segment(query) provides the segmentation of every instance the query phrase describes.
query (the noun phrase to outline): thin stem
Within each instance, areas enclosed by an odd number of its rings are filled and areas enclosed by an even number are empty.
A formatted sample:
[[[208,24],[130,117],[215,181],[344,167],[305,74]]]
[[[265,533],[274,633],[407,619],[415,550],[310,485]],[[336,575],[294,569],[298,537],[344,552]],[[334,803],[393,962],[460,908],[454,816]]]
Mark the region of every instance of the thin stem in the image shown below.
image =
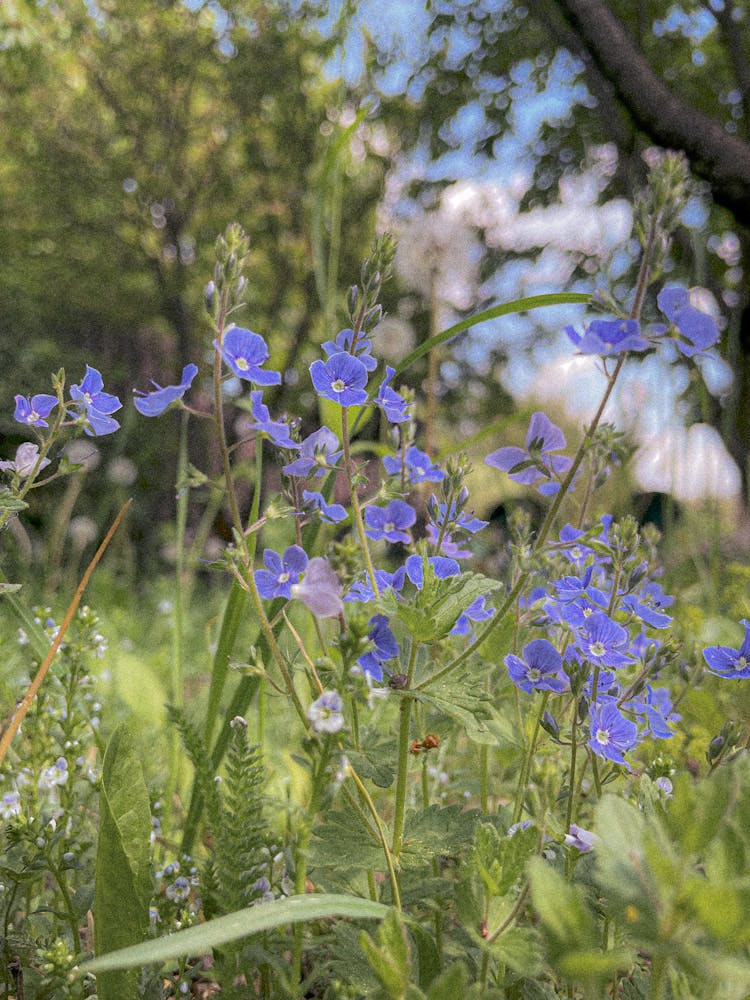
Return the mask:
[[[402,849],[407,785],[408,779],[408,766],[411,711],[413,699],[408,693],[414,673],[418,643],[412,642],[408,667],[406,690],[402,694],[399,715],[398,759],[394,809],[393,834],[391,850],[398,857]]]
[[[396,874],[393,856],[395,852],[389,849],[385,829],[372,799],[357,772],[350,764],[349,771],[357,787],[369,810],[377,829],[379,839],[384,853],[391,882],[394,906],[401,912],[402,906],[399,887]]]
[[[356,485],[354,481],[354,471],[351,454],[348,415],[348,407],[342,407],[342,432],[345,468],[347,480],[349,485],[350,498],[356,527],[369,579],[375,598],[379,597],[379,590],[371,557]]]
[[[541,727],[541,723],[551,692],[545,691],[543,695],[530,742],[524,757],[524,762],[519,777],[512,819],[512,823],[517,823],[520,819],[523,809],[524,798],[530,775],[532,763],[537,741]]]

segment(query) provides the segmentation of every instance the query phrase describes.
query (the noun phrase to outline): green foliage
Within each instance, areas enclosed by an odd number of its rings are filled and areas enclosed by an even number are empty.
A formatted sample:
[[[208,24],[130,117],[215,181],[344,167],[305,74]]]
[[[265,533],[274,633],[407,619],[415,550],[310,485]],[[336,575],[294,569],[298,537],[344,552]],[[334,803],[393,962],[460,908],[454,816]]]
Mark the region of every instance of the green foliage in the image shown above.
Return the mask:
[[[124,726],[119,726],[110,738],[104,758],[100,794],[100,823],[96,861],[96,878],[94,904],[94,919],[96,952],[101,955],[142,942],[149,925],[149,904],[153,890],[150,867],[151,810],[140,761],[140,750]],[[97,994],[104,1000],[115,1000],[136,993],[138,978],[133,972],[107,971],[97,978]]]
[[[211,901],[212,912],[229,912],[247,905],[261,894],[252,887],[260,875],[263,862],[261,850],[267,846],[268,830],[263,814],[265,773],[261,747],[248,745],[245,720],[236,720],[227,756],[225,776],[222,785],[222,809],[221,822],[214,832],[214,853],[219,890]]]

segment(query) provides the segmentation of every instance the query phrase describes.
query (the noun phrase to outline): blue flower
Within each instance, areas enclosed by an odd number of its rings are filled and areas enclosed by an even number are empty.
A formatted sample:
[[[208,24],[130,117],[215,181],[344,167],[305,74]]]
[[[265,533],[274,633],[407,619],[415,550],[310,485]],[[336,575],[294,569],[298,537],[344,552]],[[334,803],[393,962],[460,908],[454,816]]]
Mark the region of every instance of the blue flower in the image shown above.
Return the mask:
[[[254,419],[248,428],[267,435],[273,443],[279,447],[296,449],[299,445],[290,436],[290,425],[284,420],[271,421],[269,409],[262,401],[263,394],[262,390],[254,390],[250,392],[251,408],[251,413]]]
[[[628,594],[623,597],[621,603],[623,608],[628,611],[642,622],[655,628],[666,628],[673,622],[671,617],[644,603],[635,594]]]
[[[523,648],[523,659],[514,654],[508,654],[504,661],[511,680],[518,688],[528,693],[534,690],[544,690],[558,692],[565,690],[566,683],[561,676],[562,666],[562,656],[547,639],[537,639],[530,642]]]
[[[303,493],[303,500],[306,505],[319,512],[321,520],[330,524],[339,522],[347,518],[347,512],[343,505],[336,503],[328,504],[323,496],[320,492],[309,491],[305,490]]]
[[[427,561],[437,579],[446,579],[450,577],[460,575],[461,571],[459,564],[455,559],[439,556],[430,556]],[[415,587],[421,590],[424,584],[424,572],[423,557],[419,555],[413,555],[408,557],[405,563],[406,574]]]
[[[445,478],[445,473],[437,465],[433,464],[429,456],[414,446],[407,448],[405,459],[405,465],[408,477],[410,483],[415,484],[421,483],[426,481],[439,482]],[[403,465],[402,455],[400,454],[385,456],[382,461],[385,468],[389,475],[396,475],[401,472]]]
[[[399,647],[396,639],[390,628],[389,619],[384,615],[380,614],[372,617],[368,624],[369,629],[368,638],[374,645],[374,649],[360,656],[357,661],[362,670],[370,675],[373,680],[380,682],[383,678],[383,664],[399,655]]]
[[[328,357],[341,352],[352,354],[357,357],[369,372],[374,371],[377,366],[377,360],[371,356],[372,342],[366,337],[359,335],[353,352],[351,347],[354,340],[354,331],[348,328],[341,331],[334,341],[323,342],[322,346]]]
[[[690,306],[688,289],[677,286],[663,288],[657,298],[657,305],[677,331],[676,346],[685,356],[690,357],[704,352],[715,344],[719,336],[716,324],[710,316]],[[665,329],[662,325],[655,328],[655,333],[664,333]]]
[[[258,591],[263,598],[270,599],[279,597],[292,598],[292,586],[298,582],[300,577],[306,570],[308,563],[308,557],[302,548],[296,545],[292,545],[287,548],[282,556],[270,549],[265,549],[263,557],[266,569],[255,571],[254,576]]]
[[[638,732],[636,724],[623,716],[618,709],[614,700],[608,699],[590,707],[590,739],[587,744],[597,755],[619,764],[629,767],[622,754],[634,749],[638,741]]]
[[[366,388],[368,377],[367,367],[357,358],[346,352],[340,352],[332,355],[326,363],[321,360],[315,360],[309,368],[314,388],[322,397],[327,398],[345,407],[364,404],[368,398]]]
[[[84,432],[90,436],[100,436],[116,431],[120,425],[110,414],[120,409],[122,404],[116,396],[103,392],[103,380],[99,371],[87,365],[85,377],[79,385],[71,385],[69,390],[71,398],[79,407],[80,415],[84,421]]]
[[[543,495],[551,495],[559,491],[559,482],[555,481],[571,468],[572,460],[564,456],[552,454],[566,447],[566,441],[562,430],[551,422],[543,412],[536,412],[532,415],[526,438],[526,450],[513,446],[506,446],[488,455],[485,459],[485,463],[508,473],[510,478],[516,482],[525,485],[535,484],[542,480],[538,488]]]
[[[565,835],[564,842],[565,847],[574,847],[581,854],[593,852],[598,836],[592,832],[580,827],[575,824],[571,824],[569,828],[569,833]]]
[[[309,706],[307,713],[308,719],[314,732],[319,733],[333,734],[339,732],[344,726],[343,709],[343,702],[341,696],[334,690],[326,690]]]
[[[400,423],[409,419],[408,409],[412,404],[405,399],[389,385],[395,373],[395,368],[386,365],[386,375],[381,384],[377,395],[373,401],[383,410],[388,421],[392,423]]]
[[[482,595],[474,600],[459,617],[455,625],[451,630],[451,634],[466,635],[471,633],[471,623],[487,620],[493,616],[495,609],[490,607],[486,607],[486,602],[489,595]]]
[[[673,730],[669,727],[680,720],[681,716],[672,711],[672,704],[671,695],[668,689],[661,687],[655,688],[647,684],[637,697],[627,702],[624,707],[632,711],[637,715],[645,717],[647,724],[647,728],[642,735],[649,735],[659,739],[666,739],[673,737]]]
[[[454,541],[450,533],[446,531],[443,535],[440,546],[440,554],[454,559],[469,558],[474,554],[469,549],[461,548],[461,543]],[[439,538],[439,528],[430,521],[426,526],[426,536],[431,545],[436,546]]]
[[[635,320],[595,320],[585,328],[583,335],[578,334],[572,326],[565,326],[566,334],[582,354],[596,354],[608,356],[629,351],[643,351],[649,347],[649,341],[640,335],[640,324]]]
[[[366,534],[374,540],[385,540],[393,543],[400,542],[408,543],[411,539],[408,529],[416,522],[416,513],[412,507],[404,501],[396,499],[392,501],[384,508],[370,506],[366,508],[364,516],[366,527]]]
[[[584,658],[592,663],[616,669],[625,664],[633,662],[633,658],[629,652],[629,635],[626,629],[611,620],[605,612],[596,612],[586,619],[575,642],[576,647]]]
[[[710,671],[718,676],[730,679],[746,679],[750,677],[750,623],[743,621],[745,628],[745,638],[739,649],[723,646],[716,646],[708,647],[703,650],[703,655]]]
[[[489,522],[473,517],[473,511],[468,513],[458,512],[457,504],[452,502],[449,509],[447,504],[438,502],[433,494],[431,496],[428,505],[429,514],[435,525],[439,528],[445,524],[473,534],[486,527]]]
[[[181,381],[179,385],[163,387],[152,381],[155,387],[154,391],[148,393],[138,390],[134,390],[135,395],[134,404],[139,413],[148,417],[161,415],[171,404],[182,398],[191,385],[198,371],[197,365],[189,364],[183,368]]]
[[[333,468],[343,453],[339,448],[339,442],[337,436],[328,427],[323,426],[303,440],[299,445],[299,457],[292,462],[282,467],[282,471],[288,476],[305,477],[314,471],[316,477],[323,476],[329,469]]]
[[[224,336],[222,345],[215,339],[213,345],[236,376],[259,385],[269,386],[281,384],[281,375],[277,372],[263,370],[260,366],[266,362],[270,355],[265,340],[258,334],[247,329],[233,326]]]
[[[46,419],[58,402],[57,397],[49,394],[36,394],[29,399],[21,395],[15,395],[15,406],[14,419],[19,422],[30,426],[43,427],[49,426]]]
[[[376,568],[374,573],[379,593],[389,590],[400,592],[404,585],[406,574],[405,567],[401,566],[393,573]],[[352,584],[345,598],[345,602],[356,602],[367,603],[375,599],[375,594],[368,577]]]

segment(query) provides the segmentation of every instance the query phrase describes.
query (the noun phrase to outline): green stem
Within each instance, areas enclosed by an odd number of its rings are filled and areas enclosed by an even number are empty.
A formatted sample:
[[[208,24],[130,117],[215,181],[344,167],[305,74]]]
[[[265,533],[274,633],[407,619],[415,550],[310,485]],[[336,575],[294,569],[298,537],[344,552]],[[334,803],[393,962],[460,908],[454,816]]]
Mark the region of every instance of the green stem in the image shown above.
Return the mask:
[[[393,832],[391,851],[398,858],[402,848],[403,840],[405,807],[408,778],[408,765],[411,712],[413,700],[408,692],[414,673],[418,643],[414,641],[411,646],[406,688],[402,694],[399,716],[398,762],[394,809]]]
[[[665,995],[666,981],[667,961],[665,957],[660,955],[656,956],[651,955],[651,970],[648,1000],[664,1000]]]
[[[172,642],[171,687],[170,697],[175,708],[182,709],[184,702],[184,617],[185,579],[185,537],[189,495],[186,489],[177,498],[175,530],[176,538],[174,619]],[[172,726],[171,734],[170,761],[165,799],[169,818],[171,813],[179,778],[180,765],[182,758],[179,733],[176,726]],[[177,483],[182,480],[187,466],[187,432],[189,416],[187,412],[183,412],[181,416],[178,452]]]
[[[330,751],[330,738],[326,738],[317,765],[312,775],[310,798],[295,848],[295,894],[302,895],[306,892],[307,872],[307,852],[323,788]],[[292,983],[296,985],[301,983],[301,976],[304,925],[299,923],[294,925],[292,963]]]
[[[77,919],[68,887],[63,871],[55,864],[52,858],[48,854],[47,862],[52,873],[59,888],[62,898],[73,940],[73,950],[76,955],[81,952],[81,942]]]
[[[528,784],[534,755],[544,713],[551,693],[546,690],[543,695],[530,742],[525,754],[522,768],[519,777],[512,819],[512,823],[518,823],[522,814],[526,789]]]
[[[358,536],[366,567],[369,580],[376,598],[379,597],[379,590],[371,557],[356,485],[354,481],[354,472],[351,453],[348,417],[348,407],[342,407],[342,440],[346,475],[349,486],[351,504]]]

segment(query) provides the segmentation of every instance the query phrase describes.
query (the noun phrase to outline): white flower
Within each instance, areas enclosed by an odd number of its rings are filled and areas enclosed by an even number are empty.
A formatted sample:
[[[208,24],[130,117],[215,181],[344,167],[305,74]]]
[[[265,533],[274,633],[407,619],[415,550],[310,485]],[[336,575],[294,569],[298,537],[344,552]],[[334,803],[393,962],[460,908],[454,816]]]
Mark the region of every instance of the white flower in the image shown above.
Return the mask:
[[[336,617],[343,612],[342,589],[338,576],[332,568],[328,560],[322,557],[314,557],[309,561],[303,580],[291,586],[291,596],[296,599],[301,600],[316,617]]]
[[[343,703],[340,695],[335,691],[325,691],[308,707],[307,716],[315,732],[332,734],[338,732],[343,728],[344,722],[342,713]]]
[[[15,471],[20,477],[25,478],[31,474],[37,462],[39,455],[39,446],[31,442],[23,442],[17,449],[14,461],[0,461],[0,470]],[[37,471],[40,471],[50,464],[50,459],[44,458],[41,462]]]

